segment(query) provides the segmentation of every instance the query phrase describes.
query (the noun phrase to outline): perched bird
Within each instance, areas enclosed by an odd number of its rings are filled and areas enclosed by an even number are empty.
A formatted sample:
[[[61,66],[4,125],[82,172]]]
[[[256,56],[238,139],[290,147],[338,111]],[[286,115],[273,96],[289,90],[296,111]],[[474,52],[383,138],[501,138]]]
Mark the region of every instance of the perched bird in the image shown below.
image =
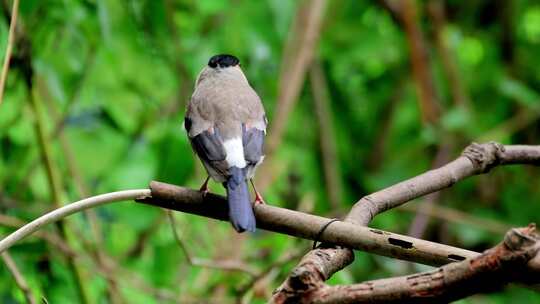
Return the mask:
[[[265,203],[256,189],[252,179],[256,168],[264,160],[263,149],[267,123],[264,109],[260,98],[250,85],[240,66],[238,58],[232,55],[222,54],[213,56],[197,77],[195,89],[188,106],[184,124],[193,149],[201,160],[209,176],[201,187],[201,191],[208,192],[207,184],[210,177],[219,182],[226,188],[229,210],[229,217],[233,226],[238,232],[255,231],[256,224],[252,206],[250,202],[247,179],[251,181],[256,195],[255,203]]]

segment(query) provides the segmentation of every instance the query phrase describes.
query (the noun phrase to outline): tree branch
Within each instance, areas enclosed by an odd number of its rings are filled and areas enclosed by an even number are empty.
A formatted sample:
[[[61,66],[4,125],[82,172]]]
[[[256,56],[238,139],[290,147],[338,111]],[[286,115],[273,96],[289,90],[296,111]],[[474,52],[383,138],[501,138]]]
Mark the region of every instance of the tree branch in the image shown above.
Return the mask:
[[[37,231],[34,235],[35,237],[40,238],[47,242],[68,257],[75,257],[76,253],[72,248],[67,245],[61,237],[56,234],[45,231]],[[0,214],[0,226],[2,226],[17,229],[28,223],[15,217]]]
[[[527,164],[540,165],[540,146],[528,146],[520,145],[506,146],[493,142],[485,144],[473,143],[466,148],[460,157],[444,166],[427,172],[410,179],[364,197],[354,205],[346,219],[366,226],[377,214],[398,206],[411,200],[448,187],[470,176],[489,172],[492,168],[499,165],[520,164]]]
[[[361,226],[352,223],[337,221],[327,227],[323,234],[319,236],[320,231],[331,219],[278,207],[260,204],[255,204],[254,209],[258,228],[311,240],[317,240],[325,243],[334,244],[386,256],[433,266],[438,266],[478,255],[478,253],[466,250],[393,233]],[[147,197],[137,199],[138,202],[225,221],[228,221],[228,206],[225,197],[209,193],[205,195],[199,191],[154,181],[150,183],[151,195]]]
[[[141,197],[150,195],[150,190],[146,189],[136,189],[134,190],[127,190],[103,194],[87,198],[64,206],[54,210],[46,214],[23,226],[0,241],[0,253],[5,251],[14,244],[42,228],[44,226],[51,223],[56,222],[72,214],[88,209],[109,203],[125,200],[132,200]]]
[[[324,285],[312,294],[307,295],[295,303],[368,303],[372,304],[383,303],[447,303],[481,292],[494,292],[511,282],[524,282],[531,283],[540,281],[538,274],[540,269],[531,269],[529,261],[533,258],[539,256],[540,243],[533,224],[529,228],[513,229],[508,231],[502,243],[474,258],[457,263],[453,263],[431,271],[405,276],[378,280],[344,286],[330,286]]]
[[[521,145],[505,146],[493,142],[484,144],[473,143],[467,147],[459,158],[440,168],[432,170],[364,197],[355,204],[345,220],[365,227],[377,214],[396,207],[416,198],[432,193],[451,186],[457,182],[476,174],[486,173],[492,168],[498,165],[515,164],[527,164],[540,165],[540,146],[525,146]],[[301,295],[313,292],[322,286],[323,282],[336,272],[353,262],[354,256],[351,249],[334,247],[311,250],[299,263],[286,280],[277,290],[273,299],[273,303],[284,303]],[[311,284],[299,287],[297,283],[299,277],[308,277],[317,284]]]

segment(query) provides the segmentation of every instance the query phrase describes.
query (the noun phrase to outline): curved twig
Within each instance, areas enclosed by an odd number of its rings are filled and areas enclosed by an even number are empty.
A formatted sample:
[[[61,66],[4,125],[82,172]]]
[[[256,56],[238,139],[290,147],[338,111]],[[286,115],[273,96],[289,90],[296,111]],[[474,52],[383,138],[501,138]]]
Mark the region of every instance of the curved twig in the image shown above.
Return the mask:
[[[87,198],[64,206],[54,210],[36,219],[20,228],[0,241],[0,253],[3,252],[17,242],[35,232],[45,225],[61,220],[63,218],[75,213],[91,208],[109,203],[126,200],[132,200],[141,197],[150,195],[150,189],[136,189],[134,190],[127,190],[103,194]]]

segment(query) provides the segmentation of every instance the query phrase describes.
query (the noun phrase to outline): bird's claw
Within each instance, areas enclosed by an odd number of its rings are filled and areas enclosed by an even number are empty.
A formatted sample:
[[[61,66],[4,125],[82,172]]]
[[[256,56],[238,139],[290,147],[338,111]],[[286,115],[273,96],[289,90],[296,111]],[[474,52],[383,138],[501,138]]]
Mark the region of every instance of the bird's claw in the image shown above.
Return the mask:
[[[208,177],[200,188],[199,191],[203,194],[201,195],[206,196],[209,192],[208,184],[209,180],[209,177]]]
[[[254,204],[261,204],[266,205],[266,203],[263,198],[260,194],[261,193],[256,192],[255,201],[254,199]]]

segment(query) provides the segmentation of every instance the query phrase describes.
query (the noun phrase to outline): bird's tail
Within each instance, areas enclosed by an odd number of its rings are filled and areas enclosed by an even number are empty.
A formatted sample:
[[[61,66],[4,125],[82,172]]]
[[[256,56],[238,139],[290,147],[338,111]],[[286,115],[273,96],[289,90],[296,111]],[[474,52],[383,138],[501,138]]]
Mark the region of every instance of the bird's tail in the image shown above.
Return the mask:
[[[241,233],[245,231],[254,232],[256,227],[256,222],[249,196],[249,193],[244,170],[237,167],[229,167],[230,176],[226,182],[227,196],[228,197],[229,213],[230,220],[235,230]]]

